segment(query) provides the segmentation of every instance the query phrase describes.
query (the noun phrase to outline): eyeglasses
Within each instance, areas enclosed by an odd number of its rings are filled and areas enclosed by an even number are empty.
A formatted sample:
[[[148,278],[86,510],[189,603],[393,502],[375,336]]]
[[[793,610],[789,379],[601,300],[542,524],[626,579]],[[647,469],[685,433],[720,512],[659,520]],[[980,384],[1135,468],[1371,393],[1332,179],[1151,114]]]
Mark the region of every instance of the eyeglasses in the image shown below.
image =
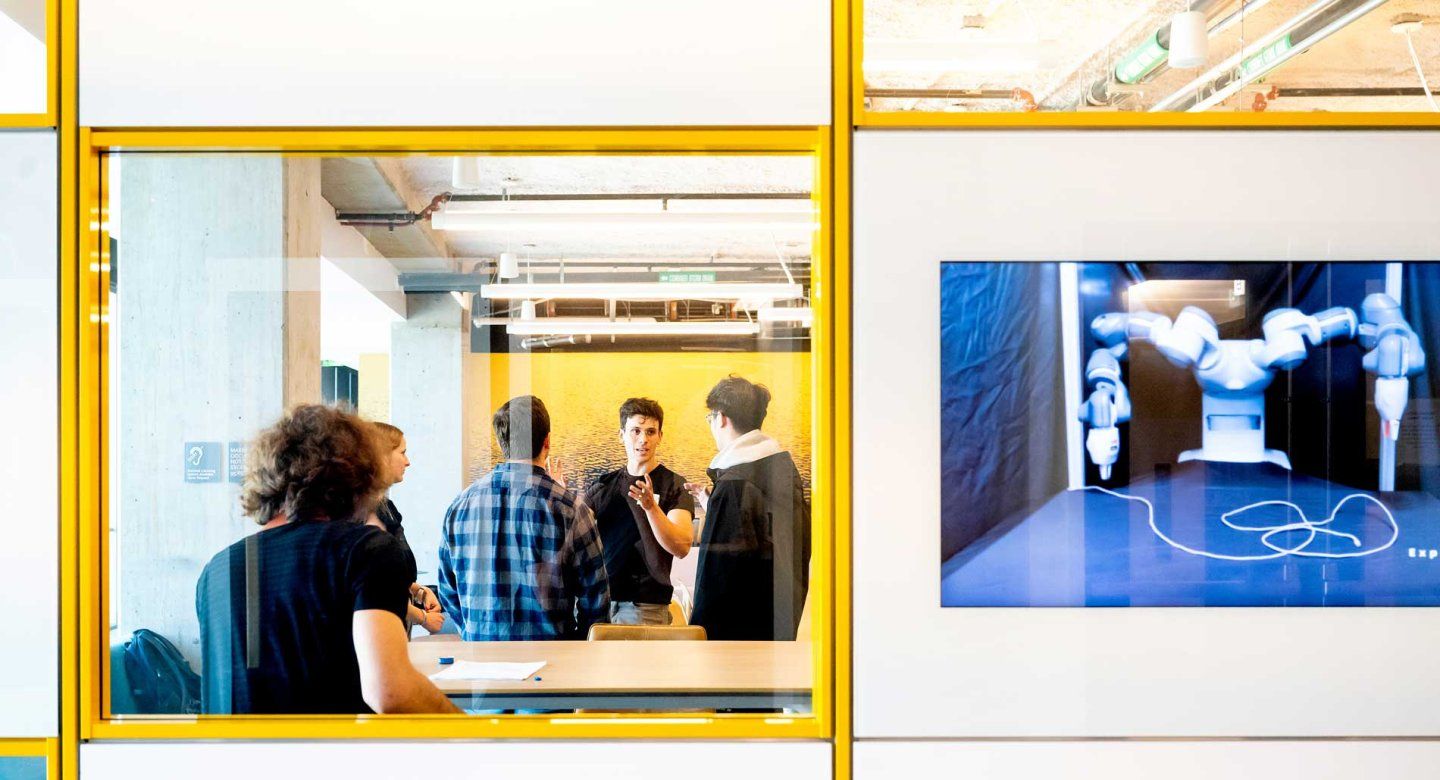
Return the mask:
[[[717,410],[713,410],[706,414],[706,418],[707,424],[714,422],[712,421],[721,413]]]

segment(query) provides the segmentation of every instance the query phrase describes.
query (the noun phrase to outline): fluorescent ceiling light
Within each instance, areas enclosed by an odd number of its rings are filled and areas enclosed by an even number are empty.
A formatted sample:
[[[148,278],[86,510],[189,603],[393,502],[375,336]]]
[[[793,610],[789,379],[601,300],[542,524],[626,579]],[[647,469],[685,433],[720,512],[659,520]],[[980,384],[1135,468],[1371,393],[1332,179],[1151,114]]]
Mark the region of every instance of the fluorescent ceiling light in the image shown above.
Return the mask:
[[[863,69],[869,72],[912,73],[1024,73],[1053,69],[1059,65],[1059,42],[1052,40],[897,40],[871,40],[865,43]]]
[[[565,321],[560,318],[540,318],[532,321],[518,320],[507,324],[507,332],[512,335],[521,336],[616,335],[692,336],[699,335],[735,336],[756,335],[759,331],[759,324],[751,321],[697,321],[683,322],[603,321]]]
[[[659,301],[678,300],[789,300],[803,297],[803,287],[798,284],[776,283],[724,283],[618,282],[614,283],[532,283],[486,284],[481,286],[481,297],[494,300],[539,299]]]
[[[813,309],[809,307],[792,307],[788,308],[772,307],[766,307],[759,310],[758,317],[762,323],[797,323],[807,327],[813,325]]]
[[[650,213],[574,213],[468,212],[447,210],[431,215],[431,225],[436,230],[471,232],[620,231],[666,231],[673,230],[813,232],[819,225],[812,212],[794,213],[689,213],[671,211]]]

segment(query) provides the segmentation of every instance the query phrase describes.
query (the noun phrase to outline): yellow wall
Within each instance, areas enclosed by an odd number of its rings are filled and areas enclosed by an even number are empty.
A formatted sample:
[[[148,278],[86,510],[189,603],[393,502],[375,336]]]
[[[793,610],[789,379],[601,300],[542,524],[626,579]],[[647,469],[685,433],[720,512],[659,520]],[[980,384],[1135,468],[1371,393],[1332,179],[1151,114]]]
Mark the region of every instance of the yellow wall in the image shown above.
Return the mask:
[[[700,481],[716,448],[705,421],[705,395],[714,383],[731,372],[767,386],[774,395],[763,428],[791,452],[808,485],[811,472],[810,353],[669,352],[665,353],[562,353],[502,355],[469,354],[465,366],[467,424],[465,451],[471,478],[489,468],[499,455],[490,430],[490,414],[513,395],[533,394],[544,400],[552,419],[552,449],[567,460],[572,479],[623,466],[624,454],[619,439],[618,407],[628,396],[646,396],[659,402],[665,412],[665,436],[660,452],[662,462],[691,481]]]
[[[385,353],[360,354],[359,367],[358,412],[368,420],[390,422],[390,356]]]

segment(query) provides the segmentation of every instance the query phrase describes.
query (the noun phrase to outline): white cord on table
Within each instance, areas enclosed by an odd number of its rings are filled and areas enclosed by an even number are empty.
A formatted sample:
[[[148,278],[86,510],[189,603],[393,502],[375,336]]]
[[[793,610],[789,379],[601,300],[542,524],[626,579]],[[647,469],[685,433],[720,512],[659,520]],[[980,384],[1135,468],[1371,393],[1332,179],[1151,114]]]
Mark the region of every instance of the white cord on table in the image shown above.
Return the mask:
[[[1229,555],[1192,548],[1175,541],[1162,532],[1156,524],[1153,504],[1146,498],[1116,492],[1100,486],[1084,486],[1079,490],[1095,490],[1124,500],[1144,503],[1147,509],[1149,526],[1155,535],[1173,548],[1198,556],[1227,561],[1255,561],[1276,559],[1289,555],[1319,558],[1356,558],[1376,554],[1394,545],[1399,535],[1398,524],[1388,508],[1376,498],[1367,494],[1356,493],[1345,496],[1335,505],[1327,519],[1311,522],[1299,506],[1287,501],[1271,500],[1254,503],[1221,514],[1221,522],[1233,530],[1260,533],[1260,541],[1274,552],[1268,554],[1243,556]],[[1348,539],[1355,547],[1362,547],[1361,539],[1352,534],[1323,527],[1333,522],[1341,507],[1353,499],[1367,500],[1379,506],[1392,527],[1392,535],[1383,545],[1369,549],[1337,553],[1306,550],[1317,537],[1324,535]],[[1262,506],[1284,506],[1294,509],[1301,521],[1276,525],[1250,526],[1235,524],[1230,518]],[[1293,547],[1281,547],[1271,542],[1271,537],[1291,531],[1307,531],[1308,535],[1303,542]]]

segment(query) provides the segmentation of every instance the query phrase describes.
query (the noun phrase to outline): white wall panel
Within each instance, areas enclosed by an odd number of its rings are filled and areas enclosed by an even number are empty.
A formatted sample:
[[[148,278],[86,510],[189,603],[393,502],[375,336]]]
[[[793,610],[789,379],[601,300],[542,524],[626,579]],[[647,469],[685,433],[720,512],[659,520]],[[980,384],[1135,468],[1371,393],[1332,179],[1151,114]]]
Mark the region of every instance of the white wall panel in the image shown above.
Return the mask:
[[[0,132],[0,287],[0,409],[5,417],[0,442],[0,495],[3,499],[0,529],[0,619],[0,737],[49,737],[58,735],[58,590],[57,381],[57,150],[54,132]]]
[[[939,605],[939,263],[944,260],[1392,260],[1440,258],[1440,133],[1296,132],[871,132],[859,132],[855,147],[854,463],[856,732],[861,737],[1026,736],[1401,736],[1440,734],[1440,678],[1430,672],[1440,640],[1440,622],[1432,609],[942,609]],[[903,490],[887,475],[903,468]]]
[[[183,0],[89,0],[81,7],[81,124],[94,126],[237,125],[827,125],[829,113],[829,3],[824,0],[673,0],[479,2],[452,0],[400,5],[390,0],[257,0],[241,4],[187,2]]]
[[[574,780],[578,778],[626,778],[630,780],[733,780],[737,778],[784,778],[788,780],[828,780],[831,776],[831,747],[823,742],[755,743],[699,742],[526,742],[256,743],[229,742],[223,743],[145,743],[81,745],[81,776],[86,780],[141,780],[155,777],[157,766],[169,777],[204,777],[208,780],[292,780],[332,777],[348,780],[389,780],[402,777],[433,776],[456,780]]]
[[[1038,778],[1063,778],[1067,780],[1213,780],[1347,780],[1364,777],[1384,777],[1390,780],[1428,780],[1435,777],[1440,761],[1440,744],[1433,742],[1282,742],[1120,742],[1005,742],[860,743],[855,746],[854,780],[879,780],[902,777],[961,777],[976,780],[1034,780]]]

